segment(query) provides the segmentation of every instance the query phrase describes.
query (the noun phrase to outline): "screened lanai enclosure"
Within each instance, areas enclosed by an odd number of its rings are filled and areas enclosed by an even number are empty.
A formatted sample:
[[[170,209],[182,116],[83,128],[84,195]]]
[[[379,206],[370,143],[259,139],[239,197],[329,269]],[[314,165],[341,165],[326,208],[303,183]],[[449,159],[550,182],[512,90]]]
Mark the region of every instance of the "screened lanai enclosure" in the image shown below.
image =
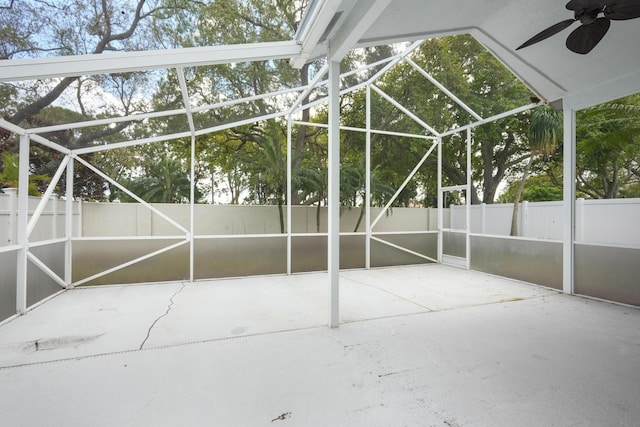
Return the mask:
[[[170,101],[151,111],[118,113],[106,100],[92,118],[29,120],[16,124],[2,118],[3,139],[19,141],[19,188],[28,188],[33,149],[41,150],[51,172],[41,199],[30,198],[26,191],[7,191],[9,209],[7,243],[2,249],[2,319],[6,319],[63,290],[85,285],[174,281],[329,270],[329,293],[334,296],[329,324],[337,326],[338,269],[365,268],[426,263],[446,263],[523,280],[553,288],[631,304],[639,303],[634,260],[638,254],[637,241],[576,241],[575,166],[575,110],[636,91],[635,66],[629,55],[606,68],[609,79],[591,88],[587,83],[594,77],[573,74],[559,61],[539,62],[540,46],[517,55],[490,37],[497,24],[487,17],[485,28],[471,27],[456,32],[474,36],[457,42],[462,47],[495,56],[502,64],[508,98],[495,89],[488,95],[456,92],[457,83],[445,84],[447,69],[430,63],[424,37],[449,34],[445,29],[402,34],[391,22],[405,8],[391,5],[360,9],[354,2],[312,2],[293,40],[252,44],[187,48],[175,50],[9,60],[0,63],[1,79],[27,91],[30,85],[53,86],[61,79],[88,76],[116,81],[124,75],[144,71],[153,76],[148,83],[169,86]],[[486,227],[486,212],[476,214],[477,190],[492,183],[474,175],[472,164],[480,156],[473,142],[482,126],[513,126],[507,119],[547,103],[564,110],[564,205],[538,227],[554,227],[556,232],[515,239]],[[251,128],[271,154],[262,159],[264,180],[251,190],[255,194],[273,172],[282,195],[269,206],[216,206],[202,203],[196,183],[202,156],[216,155],[216,145],[222,145],[224,132],[245,127],[235,136],[239,145]],[[120,179],[118,162],[140,157],[133,148],[149,146],[156,157],[168,148],[179,147],[189,169],[182,205],[149,203],[133,184]],[[274,74],[288,65],[309,70],[309,82],[297,87],[272,84],[273,91],[229,98],[229,93],[205,93],[193,81],[206,81],[217,64],[264,67]],[[380,165],[394,157],[394,147],[412,146],[412,168],[392,180],[379,174]],[[92,181],[102,182],[111,198],[131,203],[87,203],[73,197],[79,186],[95,185]],[[408,186],[418,187],[424,200],[433,199],[432,207],[402,208],[398,201]],[[407,79],[419,102],[404,96],[405,105],[391,94],[390,80]],[[491,85],[480,67],[465,74],[480,93]],[[310,166],[300,141],[310,134],[321,152]],[[634,227],[633,205],[611,223],[620,230]],[[457,156],[457,180],[443,170],[443,157]],[[304,173],[314,173],[317,196],[310,203]],[[341,168],[341,155],[359,157],[360,169]],[[285,150],[276,145],[273,131],[286,138]],[[130,98],[144,98],[144,85],[129,93]],[[520,6],[518,2],[504,2],[503,13]],[[349,190],[355,195],[347,203],[340,194]],[[211,203],[215,197],[215,178],[211,176]],[[596,53],[576,61],[598,61]],[[463,56],[453,67],[468,67]],[[335,32],[337,46],[327,42]],[[115,153],[105,163],[103,153]],[[361,23],[352,29],[350,19]],[[396,44],[374,48],[384,42]]]
[[[42,49],[28,58],[8,35],[0,48],[15,47],[0,63],[2,171],[0,250],[0,415],[12,425],[565,425],[632,425],[638,418],[640,287],[640,199],[616,189],[627,198],[589,198],[584,177],[595,172],[578,170],[577,123],[605,118],[608,130],[637,144],[637,108],[623,101],[640,92],[639,6],[632,0],[562,2],[511,0],[315,0],[274,4],[273,25],[261,25],[257,2],[142,2],[119,8],[98,13],[82,43],[98,38],[102,47],[79,54]],[[513,194],[542,156],[554,156],[555,200],[530,202]],[[164,40],[174,48],[147,50],[122,42],[123,33],[158,12],[166,20],[142,37],[179,27],[191,36]],[[530,147],[529,125],[536,110],[555,118],[556,152]],[[25,35],[35,27],[10,24],[24,19],[28,3],[9,2],[0,24]],[[637,171],[638,153],[617,147],[631,159],[623,167]],[[609,109],[630,115],[623,120],[596,106],[607,103]],[[289,22],[278,13],[295,9]],[[291,33],[274,33],[293,22]],[[495,204],[501,191],[512,198]],[[190,15],[179,15],[181,8],[195,7]]]
[[[481,116],[411,59],[412,53],[421,45],[421,41],[399,47],[397,53],[333,77],[352,84],[341,86],[333,99],[357,92],[366,97],[364,122],[353,126],[339,125],[339,132],[357,135],[364,164],[362,209],[329,211],[288,204],[283,208],[284,231],[277,230],[276,206],[219,208],[195,203],[195,170],[191,169],[190,204],[168,206],[149,203],[92,163],[90,155],[139,145],[190,141],[191,166],[196,164],[196,139],[245,124],[264,126],[267,120],[279,122],[287,131],[287,153],[280,166],[286,169],[287,201],[296,190],[292,181],[292,138],[294,126],[316,128],[326,135],[329,123],[301,121],[301,110],[325,107],[330,98],[327,64],[320,68],[309,85],[207,105],[189,92],[183,66],[165,71],[177,77],[184,108],[105,119],[54,125],[26,130],[3,124],[20,135],[21,153],[29,153],[29,144],[37,144],[59,153],[60,161],[44,195],[39,201],[17,196],[19,207],[38,202],[32,215],[19,208],[16,240],[29,242],[33,249],[23,254],[17,248],[6,254],[19,267],[7,273],[7,284],[15,273],[21,286],[15,290],[22,311],[40,299],[61,289],[89,284],[135,283],[159,281],[195,280],[256,274],[279,274],[326,270],[329,262],[345,268],[361,268],[443,261],[449,254],[468,269],[470,258],[469,212],[459,230],[451,230],[449,215],[446,226],[442,208],[411,209],[390,208],[428,159],[432,159],[434,173],[439,175],[437,193],[440,205],[451,192],[461,193],[457,200],[472,202],[468,192],[471,184],[471,140],[474,128],[535,107],[524,93],[522,106],[487,117]],[[401,64],[407,64],[414,73],[436,88],[467,122],[449,128],[425,122],[379,87],[378,79]],[[384,207],[371,209],[371,146],[375,136],[390,136],[410,141],[417,145],[420,157],[399,188],[391,188]],[[166,127],[152,123],[159,118],[175,123],[176,133],[75,148],[51,141],[50,134],[91,127],[101,130],[116,123],[137,121],[142,126]],[[83,204],[81,209],[74,200],[75,170],[87,169],[140,204]],[[440,161],[444,139],[458,136],[466,146],[467,184],[447,185],[442,180]],[[64,210],[60,211],[60,227],[53,238],[32,238],[53,192],[61,180],[65,180]],[[290,56],[298,47],[294,42],[251,46],[253,54],[248,58],[236,58],[235,50],[225,61],[243,61],[268,57]],[[379,129],[374,124],[385,123],[381,114],[390,114],[384,103],[400,112],[403,117],[387,129]],[[234,116],[260,110],[259,103],[275,111],[239,120]],[[340,238],[328,239],[328,228],[340,229]],[[212,54],[226,55],[229,47],[209,49]],[[417,123],[421,133],[412,133],[407,121]],[[552,257],[546,260],[558,271],[560,264]],[[342,253],[339,261],[328,261],[327,256]],[[364,226],[351,230],[355,222],[362,222]],[[220,117],[230,117],[227,123],[220,123]],[[77,223],[82,209],[82,226]],[[126,131],[116,137],[126,139]],[[551,286],[560,284],[557,276]],[[205,143],[216,144],[213,138]]]

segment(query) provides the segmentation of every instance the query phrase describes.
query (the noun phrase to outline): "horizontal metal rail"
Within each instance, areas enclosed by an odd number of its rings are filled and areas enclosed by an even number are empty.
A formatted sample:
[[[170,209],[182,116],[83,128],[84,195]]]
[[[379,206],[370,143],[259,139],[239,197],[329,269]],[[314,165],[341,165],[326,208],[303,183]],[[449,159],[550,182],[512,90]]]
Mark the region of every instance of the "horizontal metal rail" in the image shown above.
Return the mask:
[[[370,132],[374,134],[378,134],[394,136],[406,137],[419,139],[434,140],[437,138],[426,135],[406,133],[371,129]],[[328,128],[328,124],[322,123],[318,123],[299,121],[292,121],[293,125],[294,124],[312,127]],[[340,130],[352,131],[366,133],[368,129],[346,126],[340,126]]]
[[[46,246],[54,244],[65,243],[68,239],[65,237],[60,237],[62,238],[57,238],[46,240],[34,242],[29,242],[28,245],[30,248],[37,247]]]
[[[481,125],[493,122],[531,109],[535,108],[541,104],[538,103],[531,103],[490,117],[462,126],[443,132],[440,136],[444,137],[459,133],[467,130],[472,129]]]
[[[461,185],[458,185],[443,187],[442,186],[441,191],[445,192],[452,191],[460,191],[467,190],[467,185],[465,184]]]
[[[185,235],[166,235],[162,236],[90,236],[72,237],[71,240],[74,241],[115,241],[138,240],[181,240],[185,239]]]

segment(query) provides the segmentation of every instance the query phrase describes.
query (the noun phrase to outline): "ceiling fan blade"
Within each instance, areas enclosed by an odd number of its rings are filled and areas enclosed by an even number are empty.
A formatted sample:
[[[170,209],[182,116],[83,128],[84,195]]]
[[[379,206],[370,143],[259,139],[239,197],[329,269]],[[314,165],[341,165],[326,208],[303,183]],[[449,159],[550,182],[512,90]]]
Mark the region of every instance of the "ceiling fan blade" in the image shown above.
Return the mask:
[[[633,0],[607,0],[604,12],[605,17],[614,20],[625,20],[639,18],[640,16],[640,2]]]
[[[604,7],[607,1],[608,0],[570,0],[566,5],[566,9],[574,11],[589,10],[600,9]]]
[[[524,48],[539,42],[558,33],[571,25],[576,20],[572,19],[568,19],[560,22],[546,29],[535,35],[517,48],[515,49],[518,50]]]
[[[572,32],[568,37],[566,43],[567,48],[576,53],[583,54],[587,54],[597,45],[607,32],[610,26],[610,20],[607,18],[599,18],[590,24],[582,25]]]

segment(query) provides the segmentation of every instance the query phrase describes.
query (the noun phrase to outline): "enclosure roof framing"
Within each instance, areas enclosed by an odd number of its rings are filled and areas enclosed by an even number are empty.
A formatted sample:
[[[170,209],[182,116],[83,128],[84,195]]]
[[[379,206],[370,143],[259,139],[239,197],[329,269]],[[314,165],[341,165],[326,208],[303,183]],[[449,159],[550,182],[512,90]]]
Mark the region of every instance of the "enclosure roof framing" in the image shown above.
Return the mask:
[[[329,85],[326,77],[328,68],[326,64],[317,71],[312,81],[305,86],[286,88],[268,93],[258,94],[236,99],[229,99],[218,103],[192,106],[184,74],[184,66],[193,66],[197,63],[190,63],[173,68],[177,75],[184,107],[172,110],[130,114],[121,116],[23,129],[0,118],[0,126],[17,134],[28,135],[33,140],[63,153],[72,152],[77,155],[151,143],[200,136],[221,131],[238,126],[291,115],[303,110],[328,102],[328,97],[321,97],[308,102],[307,97],[317,88]],[[382,67],[360,84],[340,89],[341,96],[368,86],[418,124],[426,131],[425,135],[402,134],[402,136],[432,138],[449,135],[534,108],[539,104],[535,102],[488,118],[482,118],[431,75],[411,60],[410,56],[425,40],[418,40],[406,46],[397,53],[387,58],[347,71],[340,75],[340,79],[376,67]],[[404,60],[440,91],[460,107],[471,114],[475,121],[449,129],[444,129],[440,132],[385,93],[374,84],[392,68]],[[189,127],[189,131],[167,134],[163,134],[142,138],[72,149],[68,149],[50,141],[41,135],[51,132],[105,125],[130,121],[172,116],[186,116]],[[263,99],[297,93],[297,97],[292,105],[279,111],[203,128],[196,128],[192,114]],[[59,65],[66,64],[71,68],[64,75],[73,75],[81,69],[74,66],[82,63],[86,69],[107,71],[101,67],[103,58],[114,56],[110,54],[54,58],[41,58],[34,60],[11,60],[0,63],[0,67],[16,63],[18,68],[26,64],[52,61]],[[241,52],[253,45],[258,52],[252,54],[237,54],[228,56],[235,59],[242,58],[247,61],[264,59],[264,48],[275,46],[280,58],[289,52],[286,44],[278,42],[247,45],[216,46],[215,50],[222,55],[226,55],[237,47]],[[134,55],[149,57],[157,52],[131,52],[121,55],[128,58]],[[60,77],[54,69],[46,73],[47,78]],[[129,63],[128,72],[138,67],[143,62]],[[203,61],[208,64],[217,61],[223,62],[223,56]],[[110,70],[123,70],[119,64],[112,64]],[[386,132],[381,129],[372,132],[401,135],[401,133]],[[91,65],[94,57],[100,58],[99,63]],[[5,73],[15,77],[18,73],[14,71]],[[163,67],[171,68],[170,64],[164,63]],[[294,121],[300,126],[304,122]],[[174,63],[181,62],[174,58]],[[348,130],[365,130],[351,128]],[[159,68],[160,62],[155,60]],[[193,49],[183,49],[190,52]]]

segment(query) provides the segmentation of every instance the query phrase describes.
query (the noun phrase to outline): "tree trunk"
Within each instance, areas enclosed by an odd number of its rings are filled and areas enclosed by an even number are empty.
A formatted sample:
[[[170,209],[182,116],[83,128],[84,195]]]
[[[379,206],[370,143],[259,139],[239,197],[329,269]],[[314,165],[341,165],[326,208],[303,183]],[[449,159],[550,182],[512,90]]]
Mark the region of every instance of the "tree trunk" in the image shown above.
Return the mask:
[[[48,93],[44,96],[36,101],[17,111],[8,121],[14,124],[18,125],[27,117],[35,115],[54,101],[63,93],[65,89],[78,79],[77,77],[65,77]]]
[[[284,215],[283,208],[283,199],[279,197],[278,198],[278,206],[279,214],[280,228],[281,234],[285,233]]]
[[[363,203],[360,209],[360,213],[357,221],[353,232],[357,232],[360,225],[363,217],[365,213],[365,207]]]
[[[109,46],[112,41],[121,40],[125,40],[131,37],[139,25],[140,21],[152,15],[158,9],[153,9],[147,12],[143,12],[146,0],[137,0],[134,18],[127,30],[122,33],[116,34],[111,34],[111,17],[108,13],[106,2],[102,2],[102,12],[95,18],[100,20],[104,19],[104,22],[98,21],[97,24],[104,24],[106,31],[101,36],[92,52],[94,54],[102,54]],[[68,87],[80,77],[65,77],[50,91],[40,99],[32,103],[17,111],[13,116],[9,118],[9,121],[17,125],[26,118],[30,116],[35,115],[55,101],[64,91]]]
[[[512,216],[510,236],[518,236],[518,215],[520,199],[521,199],[525,184],[527,178],[534,158],[534,153],[532,153],[530,157],[528,162],[525,167],[522,178],[517,188],[516,193],[514,197],[514,204]]]
[[[292,175],[296,175],[302,168],[302,156],[304,149],[307,130],[307,126],[300,125],[298,128],[298,132],[292,152]],[[309,64],[305,64],[300,71],[301,83],[302,87],[308,85],[309,79]],[[297,191],[292,191],[291,204],[294,205],[300,204],[300,198]],[[302,112],[302,122],[308,122],[310,118],[310,114],[309,109],[304,109]],[[303,103],[309,102],[307,96],[303,101]]]

